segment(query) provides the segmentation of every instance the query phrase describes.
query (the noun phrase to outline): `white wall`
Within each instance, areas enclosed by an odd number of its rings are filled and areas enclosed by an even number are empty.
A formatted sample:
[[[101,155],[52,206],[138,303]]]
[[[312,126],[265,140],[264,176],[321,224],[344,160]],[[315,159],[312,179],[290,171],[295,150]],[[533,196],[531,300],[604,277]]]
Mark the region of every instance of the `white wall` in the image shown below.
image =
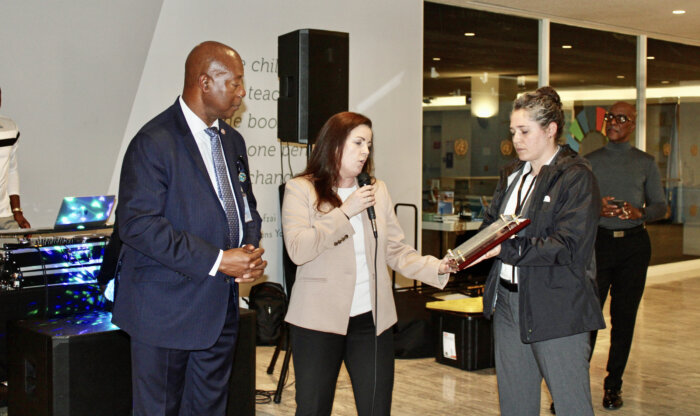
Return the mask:
[[[41,0],[0,0],[0,82],[3,92],[2,114],[12,117],[20,127],[19,154],[22,204],[27,218],[34,226],[54,225],[61,198],[70,195],[93,195],[107,192],[117,152],[121,143],[161,5],[161,0],[126,0],[118,2],[99,2],[84,0],[46,2]]]
[[[277,36],[303,27],[348,32],[350,36],[350,110],[363,112],[374,121],[376,176],[387,182],[395,202],[413,203],[420,207],[421,162],[422,31],[422,0],[395,2],[387,0],[308,0],[300,3],[280,0],[197,1],[171,0],[136,0],[108,3],[85,0],[58,2],[0,0],[0,37],[3,41],[3,56],[0,62],[0,81],[4,94],[2,113],[15,118],[22,131],[20,162],[23,206],[33,226],[53,223],[60,198],[65,195],[86,195],[117,191],[122,152],[140,126],[174,102],[181,90],[185,56],[194,45],[205,40],[218,40],[237,49],[246,62],[245,82],[248,89],[277,90],[277,73],[260,71],[256,62],[277,60]],[[276,101],[254,99],[250,94],[238,115],[241,119],[240,129],[249,147],[251,171],[260,173],[253,185],[261,213],[268,221],[263,226],[269,280],[281,280],[279,207],[275,174],[280,173],[279,147],[275,128],[250,127],[251,120],[276,118]],[[295,174],[304,167],[305,157],[302,153],[291,160]],[[412,235],[412,216],[400,215],[407,234]],[[275,156],[261,156],[256,151],[261,147],[273,148]]]

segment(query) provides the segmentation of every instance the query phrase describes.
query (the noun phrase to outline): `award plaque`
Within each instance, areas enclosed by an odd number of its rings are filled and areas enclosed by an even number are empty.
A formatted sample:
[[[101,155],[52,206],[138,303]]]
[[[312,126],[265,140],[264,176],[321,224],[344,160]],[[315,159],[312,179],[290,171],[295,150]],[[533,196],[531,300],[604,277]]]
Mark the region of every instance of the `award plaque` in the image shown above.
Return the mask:
[[[454,249],[447,251],[447,256],[458,264],[459,270],[462,270],[468,266],[491,249],[518,232],[530,224],[530,220],[514,215],[501,215],[499,219],[480,231],[475,235]]]

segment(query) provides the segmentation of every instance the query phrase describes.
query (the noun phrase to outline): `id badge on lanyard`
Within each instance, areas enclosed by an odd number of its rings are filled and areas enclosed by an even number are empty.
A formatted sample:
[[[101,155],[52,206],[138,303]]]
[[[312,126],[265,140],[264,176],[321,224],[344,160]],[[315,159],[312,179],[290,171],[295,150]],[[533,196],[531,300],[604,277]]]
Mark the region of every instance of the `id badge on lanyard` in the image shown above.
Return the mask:
[[[249,178],[246,169],[242,156],[239,156],[237,162],[236,160],[236,165],[238,173],[238,180],[241,187],[241,193],[243,198],[244,210],[244,222],[247,223],[253,221],[251,212],[246,192],[245,191],[243,185]]]

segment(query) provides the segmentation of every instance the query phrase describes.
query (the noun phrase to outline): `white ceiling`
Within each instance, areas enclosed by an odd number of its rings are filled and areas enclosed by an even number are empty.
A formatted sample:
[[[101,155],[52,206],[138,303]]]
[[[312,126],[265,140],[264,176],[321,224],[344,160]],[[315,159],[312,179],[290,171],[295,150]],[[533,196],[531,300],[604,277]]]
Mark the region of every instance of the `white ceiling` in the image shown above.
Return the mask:
[[[484,10],[537,18],[548,18],[554,22],[633,34],[646,34],[648,37],[696,45],[700,45],[700,0],[618,0],[614,1],[604,0],[438,0],[435,2]],[[677,9],[686,10],[684,15],[675,15],[671,12]]]

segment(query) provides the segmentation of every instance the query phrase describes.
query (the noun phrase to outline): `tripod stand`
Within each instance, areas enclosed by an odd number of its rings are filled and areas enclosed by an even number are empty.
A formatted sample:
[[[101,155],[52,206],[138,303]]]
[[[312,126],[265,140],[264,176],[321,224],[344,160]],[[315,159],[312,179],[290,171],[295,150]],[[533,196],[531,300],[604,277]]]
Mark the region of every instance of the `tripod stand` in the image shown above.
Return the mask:
[[[292,349],[289,340],[289,326],[285,321],[283,324],[283,328],[278,341],[270,363],[267,369],[267,374],[272,374],[278,358],[280,351],[286,347],[286,349],[281,370],[280,375],[273,399],[275,403],[280,403],[283,389],[288,374],[290,361],[292,353]]]
[[[281,399],[282,393],[289,369],[289,364],[292,354],[292,349],[290,341],[289,328],[289,324],[283,322],[282,330],[269,365],[267,369],[267,374],[272,374],[281,350],[286,348],[285,354],[280,375],[273,399],[275,403],[280,403]],[[291,260],[287,252],[286,247],[283,240],[283,274],[287,299],[287,304],[291,296],[292,288],[295,282],[296,266]],[[285,182],[278,187],[279,194],[280,206],[281,206],[283,199],[285,187]]]

